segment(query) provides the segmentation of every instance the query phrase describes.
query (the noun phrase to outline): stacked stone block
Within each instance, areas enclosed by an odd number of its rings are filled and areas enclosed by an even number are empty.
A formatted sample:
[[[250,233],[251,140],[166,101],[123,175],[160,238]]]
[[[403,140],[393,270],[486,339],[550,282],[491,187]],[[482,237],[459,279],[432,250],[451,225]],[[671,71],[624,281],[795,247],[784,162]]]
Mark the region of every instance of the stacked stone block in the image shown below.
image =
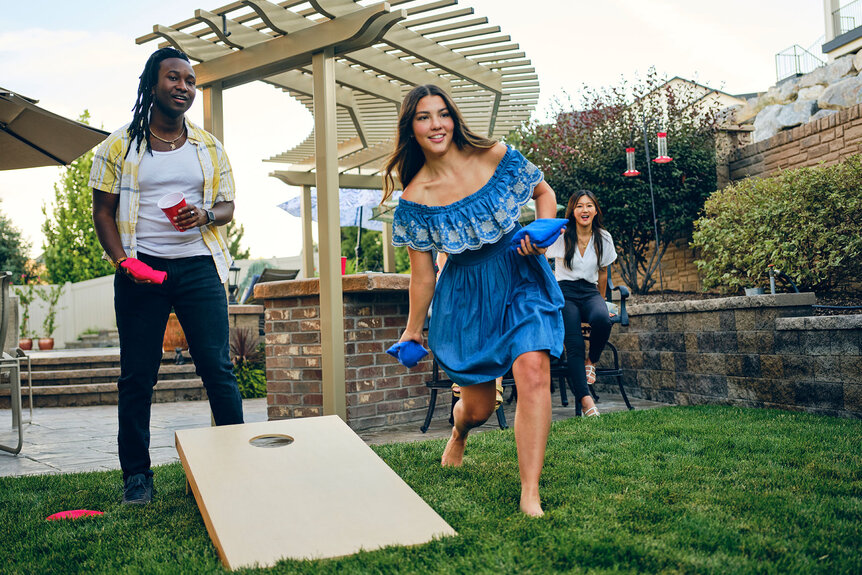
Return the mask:
[[[828,316],[806,317],[815,299],[813,294],[780,294],[629,306],[630,326],[614,326],[611,341],[619,348],[627,393],[647,399],[680,405],[701,404],[720,404],[787,409],[862,418],[862,316]]]

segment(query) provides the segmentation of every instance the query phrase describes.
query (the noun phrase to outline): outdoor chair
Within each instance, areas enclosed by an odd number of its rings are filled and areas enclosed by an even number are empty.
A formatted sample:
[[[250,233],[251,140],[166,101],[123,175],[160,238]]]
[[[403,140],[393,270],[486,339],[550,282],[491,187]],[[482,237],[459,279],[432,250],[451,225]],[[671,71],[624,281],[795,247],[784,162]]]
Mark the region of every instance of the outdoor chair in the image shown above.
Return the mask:
[[[12,424],[13,428],[17,427],[18,435],[17,446],[0,445],[0,450],[17,455],[21,450],[23,443],[23,424],[21,416],[22,406],[20,372],[20,362],[18,357],[6,353],[5,349],[0,349],[0,389],[9,389],[10,405],[12,416]],[[0,275],[0,348],[4,348],[8,331],[9,310],[11,303],[9,296],[9,286],[11,282],[11,272],[6,271]]]
[[[566,390],[566,384],[570,391],[575,394],[574,384],[568,376],[568,359],[565,351],[560,358],[551,360],[550,372],[551,380],[551,390],[554,391],[554,381],[556,380],[560,390],[561,402],[564,407],[568,406],[568,400]],[[606,345],[605,353],[610,352],[613,358],[610,366],[596,366],[596,377],[611,377],[616,378],[619,389],[625,403],[629,410],[634,410],[623,387],[622,372],[619,361],[619,354],[617,348],[609,341]],[[629,319],[626,307],[626,300],[630,294],[627,286],[614,286],[609,268],[608,273],[606,296],[607,301],[611,303],[613,291],[618,291],[620,296],[618,313],[610,319],[612,324],[629,325]],[[584,322],[581,327],[584,340],[589,342],[590,326]],[[599,402],[599,396],[591,384],[588,389],[595,401]],[[507,400],[507,404],[517,398],[517,390],[513,387],[511,395]],[[582,409],[580,402],[575,401],[576,415],[580,416]]]

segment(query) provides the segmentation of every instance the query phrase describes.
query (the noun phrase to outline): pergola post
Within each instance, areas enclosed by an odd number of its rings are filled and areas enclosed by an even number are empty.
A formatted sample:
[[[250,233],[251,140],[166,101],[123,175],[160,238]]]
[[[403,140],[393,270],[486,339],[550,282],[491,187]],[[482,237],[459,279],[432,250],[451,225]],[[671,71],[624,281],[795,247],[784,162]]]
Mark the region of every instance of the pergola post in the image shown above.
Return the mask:
[[[223,94],[222,86],[220,85],[210,85],[201,89],[203,102],[204,114],[204,129],[214,135],[218,140],[224,144]]]
[[[324,415],[337,415],[347,422],[346,405],[342,284],[340,264],[340,243],[339,190],[338,168],[334,60],[334,48],[330,46],[312,54],[314,102],[314,125],[317,199],[318,203],[320,323],[322,361],[322,390]]]
[[[384,221],[382,232],[383,258],[383,266],[384,272],[391,273],[396,273],[395,258],[395,252],[392,240],[393,233],[392,224]]]
[[[302,267],[303,277],[308,278],[314,277],[314,253],[312,231],[312,213],[311,186],[303,184],[300,204],[302,231]]]

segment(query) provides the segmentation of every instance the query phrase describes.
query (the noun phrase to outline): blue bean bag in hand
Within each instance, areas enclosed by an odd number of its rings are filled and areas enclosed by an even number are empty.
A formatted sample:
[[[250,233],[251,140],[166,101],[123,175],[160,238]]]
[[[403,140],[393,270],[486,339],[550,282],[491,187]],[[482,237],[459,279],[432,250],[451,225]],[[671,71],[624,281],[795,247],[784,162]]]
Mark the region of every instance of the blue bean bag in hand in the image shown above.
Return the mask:
[[[512,239],[512,249],[516,251],[520,246],[521,240],[528,234],[531,242],[535,247],[546,248],[555,242],[559,236],[559,231],[567,225],[568,220],[560,218],[548,218],[544,219],[538,219],[517,231]]]
[[[417,363],[429,353],[423,346],[413,341],[409,341],[400,342],[395,344],[385,351],[385,352],[394,357],[403,365],[409,369],[417,365]]]

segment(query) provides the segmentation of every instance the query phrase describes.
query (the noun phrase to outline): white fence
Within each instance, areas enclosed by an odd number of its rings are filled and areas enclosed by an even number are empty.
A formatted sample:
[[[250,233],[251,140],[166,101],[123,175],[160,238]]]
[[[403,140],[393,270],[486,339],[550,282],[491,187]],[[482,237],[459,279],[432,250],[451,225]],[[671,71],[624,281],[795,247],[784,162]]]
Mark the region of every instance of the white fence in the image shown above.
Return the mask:
[[[55,331],[53,335],[56,349],[65,347],[67,341],[75,341],[81,334],[89,329],[116,329],[116,322],[113,304],[113,275],[75,283],[66,283],[56,307]],[[39,337],[47,336],[43,328],[48,306],[41,298],[35,297],[29,308],[30,314],[29,329]],[[34,291],[46,291],[54,286],[35,286]],[[19,303],[19,322],[24,313]]]
[[[116,329],[116,319],[114,309],[113,275],[76,283],[66,283],[56,308],[55,331],[53,336],[55,340],[55,348],[65,348],[68,341],[76,341],[81,334],[88,330]],[[297,256],[283,258],[272,258],[260,260],[238,260],[234,263],[240,268],[239,283],[242,283],[247,272],[253,264],[260,261],[265,262],[268,267],[288,269],[299,269],[301,258]],[[40,297],[35,297],[30,307],[30,331],[35,333],[37,337],[45,337],[43,322],[46,316],[47,305]],[[33,291],[46,291],[53,286],[40,286],[36,285]],[[22,310],[19,302],[19,322],[22,315]]]

